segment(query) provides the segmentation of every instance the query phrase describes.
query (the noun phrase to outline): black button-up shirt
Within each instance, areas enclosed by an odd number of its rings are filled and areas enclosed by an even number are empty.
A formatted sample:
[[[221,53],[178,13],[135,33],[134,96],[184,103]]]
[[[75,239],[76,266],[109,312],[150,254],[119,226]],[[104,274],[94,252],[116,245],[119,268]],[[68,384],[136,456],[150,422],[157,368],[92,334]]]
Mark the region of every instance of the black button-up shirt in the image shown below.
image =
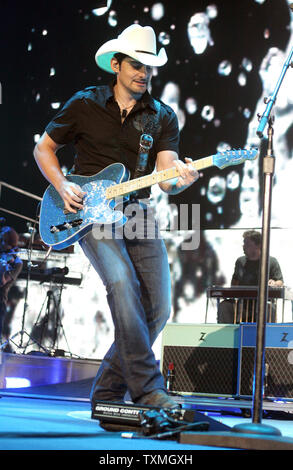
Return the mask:
[[[143,133],[150,133],[153,138],[153,145],[149,153],[146,175],[154,170],[157,153],[163,150],[170,150],[178,153],[179,139],[178,121],[175,112],[168,106],[161,102],[159,111],[155,100],[146,92],[127,116],[122,124],[119,107],[113,97],[113,85],[90,87],[78,92],[70,99],[66,103],[47,126],[45,130],[54,141],[59,144],[74,143],[76,151],[73,173],[87,176],[96,174],[107,166],[117,162],[123,163],[130,172],[132,177],[135,170],[138,155],[140,138]],[[156,112],[160,113],[159,119],[155,119]],[[157,124],[152,128],[152,121]]]

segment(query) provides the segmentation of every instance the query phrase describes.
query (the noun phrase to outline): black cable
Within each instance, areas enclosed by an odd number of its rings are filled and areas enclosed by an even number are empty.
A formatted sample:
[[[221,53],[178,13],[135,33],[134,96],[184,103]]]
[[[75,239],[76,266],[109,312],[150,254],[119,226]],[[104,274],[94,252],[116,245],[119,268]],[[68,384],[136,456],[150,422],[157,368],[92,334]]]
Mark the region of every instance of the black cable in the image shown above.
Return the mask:
[[[194,431],[199,431],[203,432],[209,430],[209,422],[199,422],[195,423],[191,423],[181,426],[172,429],[166,430],[164,432],[147,435],[135,433],[131,431],[121,433],[121,437],[125,438],[134,439],[164,439],[172,437],[178,434],[178,433],[185,432],[193,430]]]
[[[167,431],[151,436],[153,438],[159,439],[163,439],[167,437],[171,437],[179,433],[193,430],[194,431],[208,431],[209,429],[209,423],[207,422],[198,422],[196,423],[190,423],[186,425],[180,426],[177,428]]]
[[[203,431],[207,431],[209,428],[209,422],[202,422],[192,423],[179,420],[168,415],[167,411],[161,410],[160,411],[154,410],[148,410],[140,413],[140,418],[141,424],[143,431],[144,436],[146,437],[159,439],[173,436],[183,431],[194,430]]]

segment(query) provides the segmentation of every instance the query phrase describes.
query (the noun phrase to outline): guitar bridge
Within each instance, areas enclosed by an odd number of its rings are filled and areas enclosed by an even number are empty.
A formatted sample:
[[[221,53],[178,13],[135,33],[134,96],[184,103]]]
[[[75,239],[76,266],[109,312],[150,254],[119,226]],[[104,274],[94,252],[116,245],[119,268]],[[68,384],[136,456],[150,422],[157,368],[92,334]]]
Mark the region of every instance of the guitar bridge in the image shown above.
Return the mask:
[[[57,225],[53,225],[50,227],[50,231],[52,234],[67,230],[69,230],[78,226],[82,224],[83,220],[84,219],[76,219],[69,222],[67,221],[62,224]]]

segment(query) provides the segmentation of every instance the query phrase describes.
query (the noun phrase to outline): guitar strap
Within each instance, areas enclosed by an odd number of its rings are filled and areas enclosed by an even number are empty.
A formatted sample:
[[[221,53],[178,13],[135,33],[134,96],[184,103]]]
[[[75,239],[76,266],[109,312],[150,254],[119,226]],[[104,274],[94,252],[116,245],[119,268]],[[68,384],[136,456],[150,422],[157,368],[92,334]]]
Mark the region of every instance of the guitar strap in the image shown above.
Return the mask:
[[[140,126],[142,134],[141,133],[140,144],[136,165],[136,167],[133,175],[133,179],[139,178],[145,175],[149,156],[149,152],[153,144],[153,136],[157,130],[160,118],[161,103],[157,100],[153,99],[156,109],[156,113],[151,113],[143,112],[140,119]],[[146,194],[143,189],[136,191],[135,195],[137,198],[141,198],[146,197]]]

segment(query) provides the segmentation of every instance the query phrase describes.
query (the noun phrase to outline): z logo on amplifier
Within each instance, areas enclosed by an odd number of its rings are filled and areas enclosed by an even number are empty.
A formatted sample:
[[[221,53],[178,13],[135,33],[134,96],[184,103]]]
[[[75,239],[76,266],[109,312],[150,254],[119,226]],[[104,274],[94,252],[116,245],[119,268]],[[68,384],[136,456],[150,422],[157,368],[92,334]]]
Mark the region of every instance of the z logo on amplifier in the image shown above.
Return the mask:
[[[288,337],[288,333],[287,332],[283,332],[282,335],[283,335],[280,342],[288,342],[287,335]]]

